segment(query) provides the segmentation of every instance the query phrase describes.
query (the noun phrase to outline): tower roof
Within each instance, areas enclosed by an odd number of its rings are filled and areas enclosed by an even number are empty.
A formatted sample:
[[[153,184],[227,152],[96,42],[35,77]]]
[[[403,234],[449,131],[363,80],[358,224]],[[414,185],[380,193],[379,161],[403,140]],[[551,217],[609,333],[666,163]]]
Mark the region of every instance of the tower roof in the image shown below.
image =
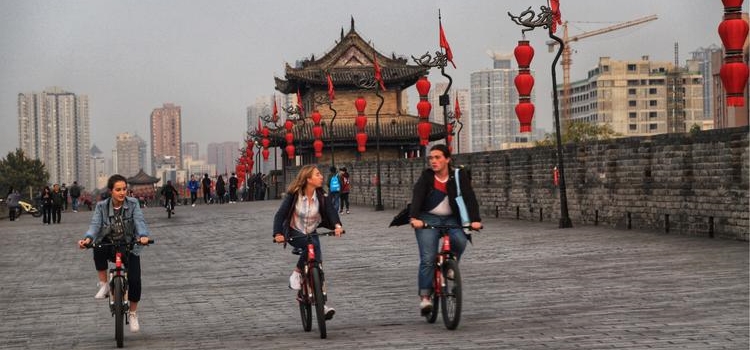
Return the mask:
[[[141,170],[134,176],[127,179],[127,183],[130,185],[151,184],[157,183],[160,179],[149,175],[144,172],[143,169],[139,169]]]
[[[352,17],[350,30],[345,35],[342,28],[341,36],[334,47],[320,58],[315,60],[314,55],[302,61],[298,67],[293,67],[286,63],[285,68],[285,78],[275,77],[276,90],[288,94],[307,90],[311,88],[324,89],[327,85],[326,73],[329,73],[337,89],[349,87],[354,88],[356,82],[360,79],[372,76],[374,69],[373,60],[375,56],[381,68],[381,72],[385,85],[402,89],[412,85],[422,76],[427,74],[428,68],[415,65],[408,65],[406,58],[398,57],[394,54],[388,57],[380,53],[369,43],[364,40],[354,29],[354,21]]]

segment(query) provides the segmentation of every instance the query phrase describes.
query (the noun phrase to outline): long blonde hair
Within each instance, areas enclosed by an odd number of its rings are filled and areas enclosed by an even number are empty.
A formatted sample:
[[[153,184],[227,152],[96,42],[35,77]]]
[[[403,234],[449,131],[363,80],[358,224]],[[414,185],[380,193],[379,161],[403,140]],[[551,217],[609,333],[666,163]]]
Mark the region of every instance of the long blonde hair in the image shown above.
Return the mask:
[[[288,194],[292,195],[303,190],[307,184],[307,180],[312,177],[314,172],[318,168],[314,165],[304,165],[300,170],[296,177],[290,184],[287,190]]]

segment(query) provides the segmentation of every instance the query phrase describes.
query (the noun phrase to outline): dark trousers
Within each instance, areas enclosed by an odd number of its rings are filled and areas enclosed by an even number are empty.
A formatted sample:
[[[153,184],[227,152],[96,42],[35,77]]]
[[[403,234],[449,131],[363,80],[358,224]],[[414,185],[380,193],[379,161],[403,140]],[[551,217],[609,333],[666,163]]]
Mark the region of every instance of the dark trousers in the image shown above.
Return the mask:
[[[43,223],[47,224],[50,223],[51,223],[52,217],[52,205],[43,205],[42,207],[43,219]]]
[[[18,207],[8,207],[9,216],[9,220],[12,221],[14,221],[20,208]]]
[[[203,194],[204,203],[207,204],[209,204],[211,198],[210,197],[210,191],[204,191]]]
[[[196,202],[197,198],[197,192],[190,192],[191,202],[191,204],[194,204]]]
[[[125,265],[127,269],[128,289],[128,300],[132,302],[139,302],[141,297],[141,286],[142,288],[141,276],[140,257],[131,253],[128,257]],[[113,251],[112,247],[102,247],[100,248],[95,248],[93,253],[95,265],[97,271],[104,271],[108,269],[108,259],[113,256]]]
[[[229,194],[230,192],[230,201],[236,202],[237,200],[237,189],[235,188],[230,187]]]
[[[52,208],[52,222],[55,223],[60,223],[61,221],[61,217],[62,205],[53,205]]]
[[[350,206],[349,201],[349,192],[341,192],[340,197],[340,212],[341,212],[345,211],[344,210],[345,207],[348,212]]]

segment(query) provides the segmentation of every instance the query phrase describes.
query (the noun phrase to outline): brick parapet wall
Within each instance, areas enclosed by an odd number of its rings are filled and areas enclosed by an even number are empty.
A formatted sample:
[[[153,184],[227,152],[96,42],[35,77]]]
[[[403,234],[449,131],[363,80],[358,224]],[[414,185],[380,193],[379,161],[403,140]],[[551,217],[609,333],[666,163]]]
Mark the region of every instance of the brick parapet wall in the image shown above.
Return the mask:
[[[743,127],[684,134],[626,138],[564,147],[565,171],[569,215],[574,225],[605,225],[617,228],[633,228],[691,235],[722,237],[747,241],[750,235],[748,190],[750,185],[748,142],[748,127]],[[480,203],[482,215],[527,220],[557,221],[560,217],[559,190],[552,182],[552,170],[556,163],[556,147],[537,147],[531,148],[454,155],[453,163],[470,167],[475,191]],[[401,208],[411,200],[411,188],[426,165],[423,159],[404,159],[393,161],[381,162],[382,186],[382,202],[386,208]],[[375,185],[376,163],[372,161],[336,164],[347,166],[351,175],[352,189],[350,201],[357,204],[374,205],[376,201]],[[320,166],[326,175],[328,166]],[[293,169],[287,176],[297,173]]]

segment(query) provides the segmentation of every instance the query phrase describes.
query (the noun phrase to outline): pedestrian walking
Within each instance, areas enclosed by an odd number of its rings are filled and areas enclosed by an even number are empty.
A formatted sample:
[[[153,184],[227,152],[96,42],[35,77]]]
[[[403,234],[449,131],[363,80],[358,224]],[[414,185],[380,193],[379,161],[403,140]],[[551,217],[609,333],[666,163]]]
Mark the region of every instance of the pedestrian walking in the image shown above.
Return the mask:
[[[52,220],[52,210],[53,206],[51,189],[47,185],[43,189],[40,197],[41,199],[43,218],[43,224],[51,224]]]
[[[346,167],[341,167],[340,170],[341,185],[340,202],[340,208],[339,213],[342,214],[346,209],[346,214],[350,214],[350,210],[349,195],[351,187],[350,182],[350,176],[348,172]]]
[[[220,175],[219,175],[216,182],[216,194],[218,198],[218,203],[220,204],[224,204],[224,197],[226,194],[226,185],[224,180],[222,176]]]
[[[62,193],[59,184],[54,184],[51,195],[52,199],[52,223],[59,224],[61,221],[61,214],[63,206],[64,201]]]
[[[191,175],[190,179],[187,186],[190,193],[191,200],[191,204],[194,208],[195,207],[195,203],[197,199],[197,194],[200,187],[200,183],[195,179],[195,175]]]
[[[69,190],[66,185],[67,184],[63,183],[60,189],[61,191],[63,201],[62,206],[62,210],[67,212],[68,208],[69,194]]]
[[[341,178],[339,175],[335,166],[330,166],[330,173],[327,179],[328,193],[338,214],[340,208],[340,204],[339,202],[341,190]]]
[[[203,194],[204,204],[210,204],[211,198],[211,188],[212,182],[207,173],[205,173],[201,183]]]
[[[17,190],[12,187],[10,187],[8,195],[6,199],[6,203],[8,208],[9,216],[9,221],[14,221],[19,213],[19,205],[20,195]]]
[[[237,177],[235,173],[232,173],[232,174],[229,180],[229,187],[230,203],[236,203],[237,199],[238,178]]]
[[[70,188],[71,205],[74,213],[78,213],[79,198],[81,195],[81,189],[77,182],[78,181],[74,181],[72,186]]]

